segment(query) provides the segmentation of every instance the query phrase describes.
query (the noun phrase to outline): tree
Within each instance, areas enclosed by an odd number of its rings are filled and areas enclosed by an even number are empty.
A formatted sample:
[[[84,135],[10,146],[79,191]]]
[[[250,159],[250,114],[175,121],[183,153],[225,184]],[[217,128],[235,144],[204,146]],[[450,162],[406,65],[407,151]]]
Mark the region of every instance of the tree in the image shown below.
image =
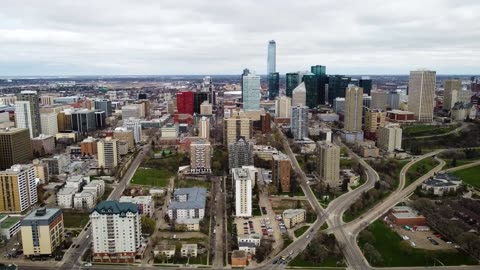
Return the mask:
[[[401,241],[399,245],[400,250],[405,254],[410,255],[413,253],[412,247],[411,246],[408,241],[404,241],[406,240],[402,241]]]
[[[364,230],[360,232],[359,236],[359,240],[362,242],[371,243],[369,244],[374,244],[376,240],[374,235],[368,230]]]
[[[382,263],[383,261],[383,259],[380,253],[376,250],[374,246],[368,243],[366,243],[363,247],[364,254],[373,265],[377,265]]]
[[[451,162],[451,167],[456,167],[457,165],[457,159],[454,157]]]
[[[146,216],[142,216],[141,219],[141,225],[142,233],[148,234],[150,235],[154,232],[156,223],[155,224],[155,220]]]

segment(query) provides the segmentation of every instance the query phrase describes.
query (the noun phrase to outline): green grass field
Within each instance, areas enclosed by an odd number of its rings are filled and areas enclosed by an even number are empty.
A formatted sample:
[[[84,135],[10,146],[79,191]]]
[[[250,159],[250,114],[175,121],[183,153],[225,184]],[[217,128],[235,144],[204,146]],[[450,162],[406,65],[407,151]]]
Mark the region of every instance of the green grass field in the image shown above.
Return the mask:
[[[403,136],[408,137],[424,136],[435,135],[443,134],[451,131],[459,127],[458,126],[458,125],[447,126],[443,127],[442,126],[426,125],[410,125],[412,126],[407,126],[403,127]]]
[[[436,161],[433,157],[430,157],[423,159],[413,165],[407,170],[405,187],[406,187],[431,170],[436,166],[438,165],[438,161]]]
[[[464,182],[473,186],[477,188],[480,188],[480,166],[477,166],[469,168],[453,172],[454,175],[460,177]]]
[[[299,237],[309,229],[309,226],[305,226],[301,227],[295,230],[294,233],[295,237]]]
[[[89,221],[89,214],[88,212],[72,211],[65,211],[63,212],[64,226],[66,228],[83,228]]]
[[[167,187],[169,178],[174,176],[175,173],[163,169],[143,168],[138,168],[130,183],[134,185],[141,185],[159,187]]]
[[[370,262],[373,266],[402,267],[425,266],[431,266],[443,264],[447,266],[456,265],[469,265],[476,264],[475,260],[467,255],[457,251],[432,251],[412,248],[407,251],[403,250],[400,246],[400,244],[403,240],[400,236],[381,221],[375,221],[369,228],[375,238],[375,242],[373,245],[383,258],[383,263],[377,263],[377,264]],[[361,248],[364,243],[360,243]]]

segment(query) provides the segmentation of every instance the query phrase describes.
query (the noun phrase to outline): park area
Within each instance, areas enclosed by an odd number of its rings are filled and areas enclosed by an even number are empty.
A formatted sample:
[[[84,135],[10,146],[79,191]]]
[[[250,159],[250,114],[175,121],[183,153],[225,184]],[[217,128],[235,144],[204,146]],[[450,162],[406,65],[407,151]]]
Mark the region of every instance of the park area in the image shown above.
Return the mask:
[[[449,132],[459,127],[459,125],[438,126],[436,125],[412,125],[408,126],[404,126],[403,129],[403,136],[407,137],[426,136],[444,134]]]
[[[130,183],[133,185],[140,185],[156,187],[166,187],[169,182],[169,178],[174,176],[175,174],[166,170],[162,169],[144,168],[138,168],[133,177]]]
[[[408,241],[404,240],[394,231],[386,225],[383,221],[378,220],[373,223],[365,230],[360,233],[359,238],[359,244],[366,258],[372,266],[379,267],[406,267],[443,265],[447,266],[458,265],[471,265],[476,264],[475,260],[469,256],[456,250],[425,250],[412,247]]]
[[[407,170],[406,175],[406,180],[405,187],[409,185],[415,181],[419,178],[426,174],[436,166],[440,163],[432,157],[427,157],[418,162],[414,164]]]
[[[453,172],[454,175],[462,179],[462,181],[477,188],[480,188],[480,166],[475,166],[473,167],[472,167]]]

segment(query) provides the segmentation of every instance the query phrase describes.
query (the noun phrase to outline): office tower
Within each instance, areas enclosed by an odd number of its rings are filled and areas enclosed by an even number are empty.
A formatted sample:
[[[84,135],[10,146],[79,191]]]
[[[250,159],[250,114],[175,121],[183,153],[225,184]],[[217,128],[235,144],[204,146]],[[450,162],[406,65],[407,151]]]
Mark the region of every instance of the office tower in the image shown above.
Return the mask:
[[[93,137],[89,137],[85,139],[80,143],[81,151],[81,155],[84,156],[92,156],[97,154],[97,141]]]
[[[252,110],[259,110],[260,106],[260,96],[261,98],[260,91],[261,88],[260,83],[260,76],[253,74],[249,74],[242,77],[242,81],[243,89],[242,87],[243,95],[243,108],[245,111]]]
[[[207,76],[203,78],[202,87],[202,92],[206,92],[209,93],[208,98],[208,102],[214,106],[215,106],[216,102],[216,96],[213,85],[212,80],[213,79],[209,76]]]
[[[269,98],[270,100],[274,100],[279,94],[279,73],[277,72],[273,72],[275,73],[269,73],[268,76],[268,82]]]
[[[348,132],[357,132],[362,130],[362,119],[363,97],[363,88],[352,86],[347,88],[346,92],[345,103],[345,111],[344,130]]]
[[[53,112],[49,113],[40,113],[40,118],[42,134],[54,136],[59,132],[58,127],[58,118],[57,113]]]
[[[201,138],[197,140],[192,142],[190,146],[190,168],[192,174],[207,174],[211,173],[211,162],[212,148],[210,142],[205,139]]]
[[[338,97],[345,97],[346,89],[350,83],[351,79],[352,78],[341,75],[333,75],[328,77],[328,104],[332,104],[334,99]]]
[[[305,86],[306,92],[306,103],[305,105],[309,107],[311,109],[315,108],[320,103],[318,102],[319,98],[318,85],[319,81],[316,75],[312,73],[308,73],[303,76],[303,82]]]
[[[213,111],[212,106],[213,105],[206,101],[204,101],[200,106],[200,114],[203,115],[212,115]]]
[[[254,177],[251,173],[249,169],[245,168],[232,168],[233,181],[235,188],[235,217],[252,217],[252,184]]]
[[[393,151],[402,149],[402,130],[398,124],[389,124],[387,125],[379,128],[378,133],[378,137],[377,144],[379,148],[384,150],[388,152],[393,152]]]
[[[365,116],[365,125],[364,129],[365,131],[365,135],[368,139],[375,140],[377,137],[377,132],[378,128],[385,125],[386,121],[386,112],[382,110],[378,110],[370,109],[366,111]]]
[[[373,109],[385,110],[387,106],[387,103],[388,93],[384,91],[378,90],[374,90],[376,91],[371,91],[371,104],[370,108]]]
[[[400,107],[400,93],[397,91],[392,91],[387,94],[387,107],[391,110],[398,110]]]
[[[58,128],[59,132],[70,131],[72,130],[72,110],[65,110],[63,111],[62,111],[57,114],[57,118]]]
[[[140,121],[140,119],[136,118],[130,118],[126,119],[123,119],[123,127],[127,128],[128,129],[133,130],[134,135],[135,143],[138,143],[142,141],[142,129]]]
[[[240,102],[243,102],[245,97],[243,96],[245,95],[243,83],[243,77],[249,75],[250,73],[249,69],[244,69],[242,74],[241,77],[240,81],[241,93],[241,97]]]
[[[295,140],[303,140],[303,138],[308,137],[308,116],[309,110],[307,106],[302,106],[296,105],[298,106],[292,107],[292,114],[290,123],[291,127],[291,133],[292,133]]]
[[[95,110],[105,111],[106,117],[108,117],[112,116],[112,104],[111,100],[95,100],[94,105]]]
[[[291,116],[291,109],[292,105],[291,98],[290,98],[286,96],[280,96],[275,99],[275,114],[277,118],[290,118]]]
[[[108,137],[97,142],[98,160],[98,167],[101,168],[112,169],[118,166],[120,162],[120,155],[118,147],[118,140]]]
[[[146,99],[142,99],[144,100],[140,100],[136,101],[136,104],[139,104],[142,108],[142,117],[145,117],[150,116],[151,103],[150,100]]]
[[[286,96],[291,97],[292,97],[293,93],[293,91],[301,82],[300,74],[298,73],[287,73],[286,76]]]
[[[317,169],[317,173],[321,180],[326,184],[332,188],[336,188],[342,185],[339,172],[340,170],[340,147],[330,142],[322,141],[317,141],[317,152],[318,160]]]
[[[4,170],[11,167],[12,165],[22,163],[29,163],[33,156],[32,151],[30,137],[30,133],[28,129],[22,128],[9,128],[5,129],[0,129],[0,170]]]
[[[0,200],[0,212],[5,213],[22,213],[38,202],[37,192],[37,188],[35,176],[35,170],[32,164],[26,165],[21,165],[17,164],[12,166],[11,168],[0,172],[0,196],[3,200]]]
[[[94,261],[133,263],[138,249],[141,247],[141,225],[138,205],[129,202],[107,201],[102,201],[96,205],[89,215],[92,227],[93,251],[93,257]]]
[[[317,65],[315,66],[311,66],[311,73],[315,74],[317,78],[317,90],[318,96],[317,103],[321,105],[325,104],[326,100],[326,85],[328,81],[328,77],[326,74],[326,66]]]
[[[64,234],[64,223],[62,210],[55,208],[41,208],[33,211],[21,221],[21,231],[23,252],[25,257],[45,255],[52,255],[60,247],[63,242]]]
[[[23,91],[17,95],[17,99],[15,105],[15,116],[16,126],[19,128],[28,128],[30,133],[30,138],[36,137],[41,134],[41,126],[39,106],[39,99],[38,95],[36,91]]]
[[[188,114],[193,115],[194,111],[194,94],[193,92],[185,91],[181,91],[176,94],[177,112],[180,114]]]
[[[460,80],[456,79],[453,79],[449,80],[445,80],[444,83],[444,103],[443,108],[447,110],[451,110],[451,108],[455,105],[456,101],[456,97],[461,90],[462,92],[462,85]]]
[[[410,73],[408,89],[409,87],[409,97],[408,110],[414,113],[416,120],[422,122],[433,122],[434,97],[436,82],[436,72],[427,70],[418,70],[416,71],[411,71]]]
[[[290,159],[284,153],[280,153],[277,155],[272,155],[272,180],[274,185],[278,187],[281,192],[290,192],[290,182],[291,164]]]
[[[228,145],[229,163],[229,169],[238,168],[244,166],[253,165],[253,143],[248,142],[244,137],[240,137],[237,142]]]
[[[135,148],[135,142],[134,137],[133,130],[130,130],[124,127],[116,127],[113,133],[113,138],[118,140],[127,142],[128,148],[129,151],[133,151]]]
[[[233,111],[231,117],[224,119],[224,137],[223,135],[224,144],[227,146],[232,143],[235,143],[240,137],[244,137],[245,139],[250,140],[252,135],[252,122],[249,117],[247,117],[243,111],[237,111]]]
[[[105,111],[96,110],[95,112],[94,110],[95,121],[95,125],[96,129],[104,129],[106,126],[106,116],[107,118]]]
[[[362,76],[359,82],[358,86],[364,89],[364,94],[371,95],[372,85],[372,80],[367,76]]]
[[[305,83],[303,82],[297,86],[293,91],[292,98],[292,106],[298,106],[296,105],[302,106],[306,106],[306,92]]]
[[[72,130],[76,131],[82,134],[83,133],[87,133],[96,130],[96,125],[95,112],[91,110],[85,109],[81,109],[77,110],[74,110],[71,115],[72,115]]]
[[[198,126],[199,132],[199,137],[203,138],[208,140],[210,137],[210,119],[206,117],[202,117],[199,122]]]
[[[209,98],[209,93],[207,92],[194,92],[194,101],[193,105],[194,113],[199,114],[200,114],[200,108],[202,103],[206,101],[207,103]]]
[[[267,65],[267,75],[271,74],[276,72],[276,44],[274,40],[270,40],[268,46]]]

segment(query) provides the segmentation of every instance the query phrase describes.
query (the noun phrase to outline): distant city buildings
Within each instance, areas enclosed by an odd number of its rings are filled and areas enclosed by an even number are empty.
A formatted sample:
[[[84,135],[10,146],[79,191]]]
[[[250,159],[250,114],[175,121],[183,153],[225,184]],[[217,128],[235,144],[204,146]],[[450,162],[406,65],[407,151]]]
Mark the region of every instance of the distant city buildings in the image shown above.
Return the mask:
[[[427,70],[418,70],[416,71],[411,71],[410,74],[408,88],[409,103],[408,104],[408,110],[414,113],[416,120],[420,122],[433,122],[434,99],[436,80],[436,72]]]
[[[244,112],[239,110],[237,110],[232,112],[232,115],[228,118],[224,118],[224,133],[223,137],[224,143],[227,146],[232,143],[235,143],[241,136],[248,140],[252,137],[252,122],[248,116],[246,116]]]
[[[199,137],[206,139],[210,139],[210,118],[203,116],[200,120],[198,126],[199,133]]]
[[[270,40],[268,44],[267,64],[267,75],[271,74],[276,72],[276,43],[274,40]]]
[[[270,100],[274,100],[275,98],[279,96],[280,76],[278,72],[268,73],[268,82],[269,98]]]
[[[306,90],[305,83],[303,82],[301,83],[293,89],[292,98],[292,106],[306,106]]]
[[[28,129],[24,128],[8,128],[4,129],[0,129],[0,170],[4,170],[8,168],[15,164],[19,164],[28,163],[32,159],[33,155],[30,138],[30,133]]]
[[[291,112],[292,102],[291,98],[290,98],[286,96],[280,96],[275,99],[275,114],[277,118],[290,118],[291,116]]]
[[[255,74],[248,73],[247,75],[243,75],[242,77],[243,107],[244,111],[259,110],[260,106],[260,97],[261,99],[260,92],[261,88],[260,81],[260,76]]]
[[[15,120],[17,128],[28,128],[31,138],[38,137],[42,133],[41,126],[40,114],[39,103],[39,97],[36,91],[22,91],[17,96],[15,104]]]

